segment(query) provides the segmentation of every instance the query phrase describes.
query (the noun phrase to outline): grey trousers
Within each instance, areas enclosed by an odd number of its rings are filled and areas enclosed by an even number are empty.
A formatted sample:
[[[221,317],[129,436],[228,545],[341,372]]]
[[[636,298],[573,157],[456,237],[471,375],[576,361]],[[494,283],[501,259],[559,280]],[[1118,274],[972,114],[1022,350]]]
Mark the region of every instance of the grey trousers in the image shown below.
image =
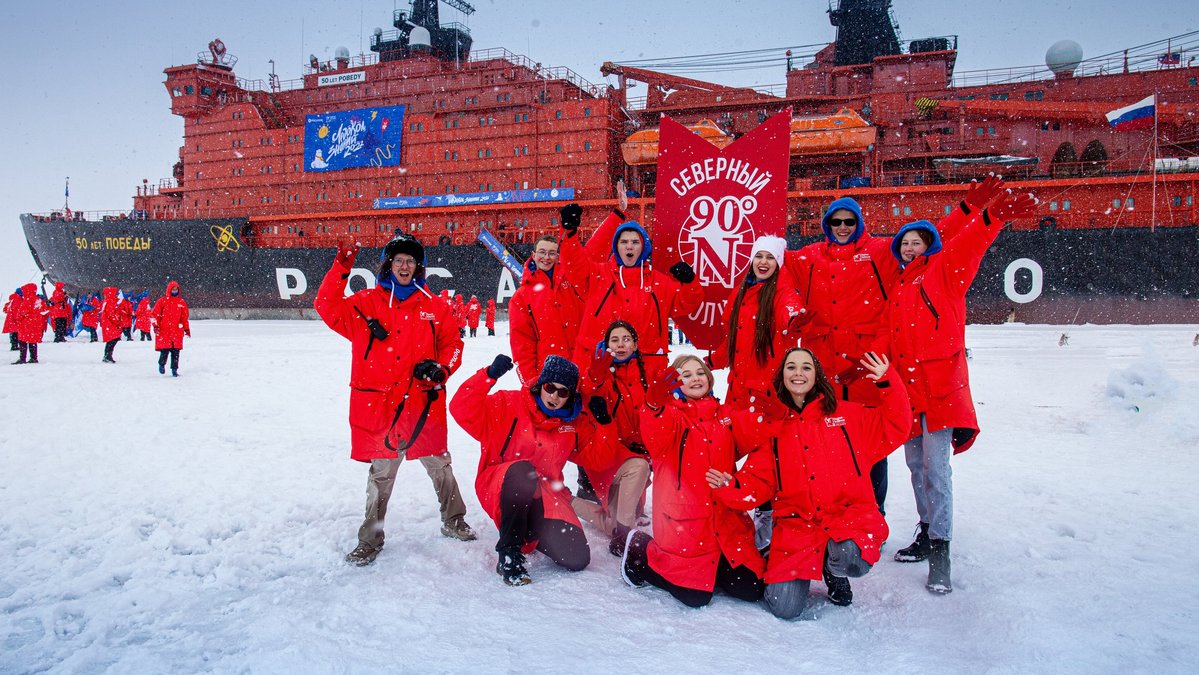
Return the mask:
[[[799,617],[807,606],[809,599],[810,580],[796,579],[791,581],[770,584],[766,585],[764,599],[769,609],[776,617],[789,620]],[[826,565],[830,573],[839,577],[861,577],[873,567],[863,560],[859,546],[852,540],[837,542],[829,540],[826,551]]]
[[[907,442],[904,446],[906,463],[910,471],[914,495],[920,522],[929,524],[929,535],[930,539],[947,540],[952,539],[953,519],[952,472],[950,461],[952,454],[952,429],[945,429],[932,433],[928,433],[926,416],[922,412],[921,418],[922,435]]]
[[[368,477],[365,517],[358,533],[359,541],[380,549],[384,543],[384,523],[388,505],[393,489],[396,474],[403,458],[392,459],[376,459],[371,462]],[[440,504],[441,520],[445,522],[465,516],[466,508],[452,470],[450,453],[436,456],[424,457],[419,459],[431,479]]]

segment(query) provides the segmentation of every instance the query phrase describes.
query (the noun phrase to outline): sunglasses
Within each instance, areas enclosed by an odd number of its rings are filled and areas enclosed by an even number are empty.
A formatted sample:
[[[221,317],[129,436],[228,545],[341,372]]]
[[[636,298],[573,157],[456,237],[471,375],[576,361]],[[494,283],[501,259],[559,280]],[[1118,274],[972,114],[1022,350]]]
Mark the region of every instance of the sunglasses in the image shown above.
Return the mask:
[[[831,227],[844,226],[852,227],[857,225],[857,218],[829,218],[828,221]]]
[[[571,390],[567,387],[558,385],[551,383],[545,383],[540,387],[544,393],[548,395],[555,395],[564,398],[569,397]]]

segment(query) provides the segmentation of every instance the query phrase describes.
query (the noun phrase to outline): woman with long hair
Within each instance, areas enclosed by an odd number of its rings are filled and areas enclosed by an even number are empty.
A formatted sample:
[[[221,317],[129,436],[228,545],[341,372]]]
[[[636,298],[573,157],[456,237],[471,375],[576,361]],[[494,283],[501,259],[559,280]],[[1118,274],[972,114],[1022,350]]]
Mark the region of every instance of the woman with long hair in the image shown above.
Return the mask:
[[[844,606],[853,602],[848,577],[861,577],[877,562],[889,528],[876,506],[869,477],[869,467],[903,443],[909,428],[908,398],[902,383],[891,371],[887,357],[867,353],[860,363],[879,389],[881,408],[871,408],[839,399],[817,358],[808,349],[796,348],[788,351],[774,381],[777,398],[762,414],[755,447],[737,473],[713,465],[706,475],[715,497],[730,508],[743,508],[773,500],[774,533],[764,578],[766,604],[777,617],[790,619],[799,616],[807,605],[810,582],[824,578],[831,603]]]

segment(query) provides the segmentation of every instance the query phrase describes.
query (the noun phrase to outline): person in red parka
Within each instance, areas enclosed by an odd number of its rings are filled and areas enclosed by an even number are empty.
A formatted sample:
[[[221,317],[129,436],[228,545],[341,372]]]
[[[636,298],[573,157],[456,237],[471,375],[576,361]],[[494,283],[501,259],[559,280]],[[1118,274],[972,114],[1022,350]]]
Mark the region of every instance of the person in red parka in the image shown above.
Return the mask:
[[[748,274],[726,303],[724,321],[729,337],[707,358],[708,365],[714,369],[729,368],[727,403],[735,409],[748,409],[757,398],[774,396],[772,383],[783,355],[789,348],[799,345],[800,329],[810,316],[794,290],[787,285],[789,278],[779,272],[785,251],[786,241],[780,237],[764,236],[754,242]]]
[[[127,341],[132,341],[133,313],[133,305],[123,293],[119,295],[119,301],[122,307],[120,316],[122,333]]]
[[[166,293],[155,302],[153,308],[146,310],[146,323],[153,323],[156,331],[155,340],[155,348],[159,353],[158,367],[160,374],[165,374],[165,367],[169,355],[172,376],[178,377],[179,358],[185,336],[190,337],[189,310],[188,303],[181,296],[181,291],[179,283],[173,280],[167,283]]]
[[[649,454],[642,436],[640,411],[644,408],[649,379],[646,372],[646,365],[638,349],[638,337],[632,325],[623,321],[615,321],[609,327],[599,348],[602,355],[591,363],[583,390],[589,401],[594,397],[600,398],[613,422],[611,436],[612,452],[602,456],[603,462],[580,463],[580,490],[573,502],[576,513],[609,537],[609,552],[617,556],[622,555],[628,532],[635,526],[643,507],[651,472]],[[585,495],[584,475],[593,494]]]
[[[90,338],[89,342],[93,343],[98,341],[97,329],[99,324],[99,312],[102,302],[101,296],[98,292],[83,301],[81,316],[81,324],[83,328],[89,332]]]
[[[525,385],[536,378],[545,359],[552,354],[570,358],[575,348],[582,308],[582,298],[559,262],[559,245],[557,237],[546,234],[534,242],[534,247],[520,284],[509,302],[509,326],[511,351],[520,381]]]
[[[384,247],[376,285],[345,297],[346,284],[358,252],[357,246],[341,247],[316,296],[315,309],[329,327],[352,342],[349,415],[352,459],[370,463],[365,518],[358,532],[358,546],[345,557],[347,562],[361,566],[373,562],[384,544],[384,522],[398,467],[404,459],[420,460],[432,481],[440,503],[443,535],[465,541],[476,538],[464,517],[467,511],[453,473],[447,443],[446,380],[461,364],[463,342],[455,333],[452,308],[425,288],[424,247],[411,235],[399,234]]]
[[[103,362],[115,363],[113,356],[115,347],[122,335],[124,324],[132,322],[127,317],[131,304],[118,298],[118,289],[114,287],[104,287],[103,292],[103,299],[101,304],[99,321],[101,333],[101,338],[105,344]]]
[[[19,309],[22,298],[22,290],[18,287],[8,298],[3,307],[5,318],[3,324],[3,332],[9,334],[10,338],[10,351],[19,351],[17,311]]]
[[[477,337],[477,329],[478,329],[482,312],[482,306],[476,296],[472,295],[470,300],[466,308],[469,332],[470,337]]]
[[[880,390],[881,407],[873,408],[839,400],[814,354],[804,348],[796,348],[788,352],[776,377],[777,400],[767,401],[755,445],[741,469],[735,473],[715,466],[706,476],[716,498],[733,509],[774,501],[774,531],[765,575],[767,607],[778,617],[788,619],[798,617],[807,605],[810,582],[823,577],[832,603],[844,606],[853,602],[848,577],[862,577],[879,559],[881,546],[888,536],[887,523],[875,505],[868,468],[903,442],[908,430],[908,399],[901,380],[891,373],[887,357],[867,353],[861,363]]]
[[[729,506],[715,499],[706,475],[712,470],[734,472],[736,458],[731,407],[722,406],[711,394],[714,376],[698,356],[682,355],[656,379],[647,396],[647,406],[641,412],[643,434],[653,462],[653,537],[636,530],[629,532],[621,569],[626,582],[636,587],[648,583],[665,590],[690,608],[709,604],[716,586],[732,597],[753,602],[763,598],[765,562],[754,545],[754,526],[742,505]],[[670,395],[676,389],[680,398]]]
[[[592,350],[613,320],[623,320],[633,325],[640,337],[641,351],[654,373],[667,365],[667,331],[669,318],[678,319],[693,312],[702,303],[703,291],[690,265],[680,261],[671,266],[669,275],[651,267],[652,244],[646,230],[637,221],[625,221],[624,211],[627,198],[621,197],[621,207],[609,214],[584,247],[576,237],[583,210],[575,203],[562,209],[563,236],[562,262],[584,301],[581,327],[572,360],[585,371],[596,356]]]
[[[569,571],[580,571],[590,563],[590,551],[581,524],[570,506],[571,497],[563,482],[562,470],[566,462],[603,445],[591,443],[595,433],[592,421],[581,414],[581,399],[577,390],[578,370],[571,362],[559,356],[548,357],[536,382],[520,389],[488,393],[498,379],[514,367],[510,356],[497,355],[491,365],[478,371],[459,387],[450,403],[450,412],[466,432],[481,443],[481,452],[475,487],[480,503],[499,529],[497,572],[509,586],[529,584],[524,555],[537,549]]]
[[[140,341],[149,341],[153,340],[152,334],[153,330],[153,324],[151,315],[152,309],[152,305],[147,295],[140,302],[137,308],[134,328],[140,332]]]
[[[54,333],[54,342],[59,343],[66,341],[70,320],[73,314],[70,300],[64,289],[64,282],[56,282],[54,290],[49,300],[50,318]]]
[[[22,286],[20,300],[16,306],[16,316],[19,358],[13,365],[28,363],[38,363],[38,345],[42,342],[51,308],[44,299],[37,294],[37,286],[31,282]]]
[[[496,307],[494,299],[488,299],[484,312],[484,325],[488,332],[488,336],[495,336],[495,329]]]
[[[461,295],[455,294],[453,297],[453,304],[452,309],[455,322],[459,330],[459,338],[465,338],[468,322],[466,305]]]
[[[1007,221],[1033,215],[1037,201],[1030,195],[1015,197],[1005,192],[970,218],[964,227],[944,247],[936,226],[925,220],[904,224],[892,241],[892,252],[903,268],[889,301],[886,344],[911,396],[908,441],[904,447],[920,521],[914,543],[895,553],[897,562],[929,561],[928,590],[936,595],[952,592],[949,545],[953,523],[953,501],[950,456],[968,450],[980,432],[970,389],[965,346],[966,296],[986,252]]]

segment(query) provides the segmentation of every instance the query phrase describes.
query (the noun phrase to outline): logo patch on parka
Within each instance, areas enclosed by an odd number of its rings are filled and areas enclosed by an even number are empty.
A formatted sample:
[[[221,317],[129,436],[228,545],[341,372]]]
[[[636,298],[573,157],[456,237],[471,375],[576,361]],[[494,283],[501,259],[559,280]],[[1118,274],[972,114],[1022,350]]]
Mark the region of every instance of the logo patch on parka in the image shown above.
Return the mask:
[[[856,253],[853,258],[854,262],[868,262],[872,260],[870,253],[866,252]]]
[[[420,320],[434,321],[436,318],[434,314],[430,312],[420,311]]]
[[[827,427],[838,427],[845,426],[846,422],[844,417],[839,416],[837,417],[825,417],[825,423]]]

